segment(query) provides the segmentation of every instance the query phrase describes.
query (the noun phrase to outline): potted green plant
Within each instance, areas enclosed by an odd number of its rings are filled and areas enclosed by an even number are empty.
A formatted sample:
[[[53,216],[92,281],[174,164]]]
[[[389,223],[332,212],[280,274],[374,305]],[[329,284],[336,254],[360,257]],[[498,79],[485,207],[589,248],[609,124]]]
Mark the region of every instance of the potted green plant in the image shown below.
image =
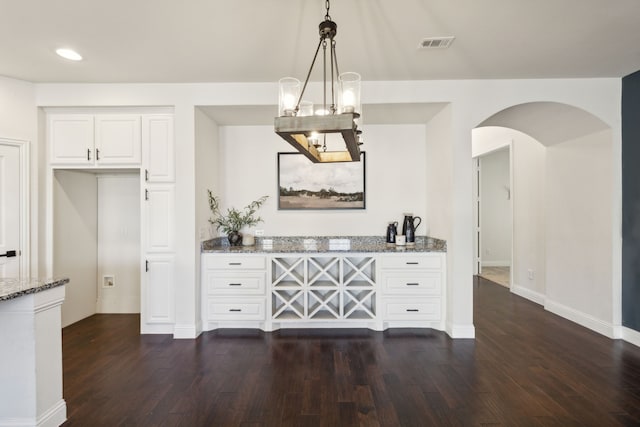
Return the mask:
[[[209,205],[213,217],[208,220],[213,225],[219,230],[221,230],[227,235],[230,245],[235,246],[242,244],[242,235],[239,231],[244,227],[251,227],[263,221],[262,218],[256,215],[257,210],[266,202],[269,196],[263,196],[249,204],[241,210],[232,207],[227,209],[226,213],[222,213],[220,209],[220,201],[218,196],[213,195],[211,191],[207,189]]]

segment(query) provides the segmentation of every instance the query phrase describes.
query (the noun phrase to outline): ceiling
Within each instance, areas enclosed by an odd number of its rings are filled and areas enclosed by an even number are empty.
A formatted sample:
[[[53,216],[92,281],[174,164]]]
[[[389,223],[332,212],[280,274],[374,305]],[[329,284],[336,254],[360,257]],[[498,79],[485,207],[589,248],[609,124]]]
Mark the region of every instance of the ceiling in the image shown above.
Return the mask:
[[[164,0],[59,0],[0,0],[0,75],[36,82],[273,82],[284,76],[304,77],[318,40],[317,26],[324,16],[324,0],[192,0],[186,1]],[[457,0],[333,0],[330,15],[338,25],[337,52],[340,69],[358,71],[364,81],[383,80],[597,77],[621,77],[640,70],[640,0]],[[424,37],[456,36],[449,49],[419,50],[417,45]],[[53,51],[59,47],[71,47],[83,55],[86,60],[77,63],[58,58]]]

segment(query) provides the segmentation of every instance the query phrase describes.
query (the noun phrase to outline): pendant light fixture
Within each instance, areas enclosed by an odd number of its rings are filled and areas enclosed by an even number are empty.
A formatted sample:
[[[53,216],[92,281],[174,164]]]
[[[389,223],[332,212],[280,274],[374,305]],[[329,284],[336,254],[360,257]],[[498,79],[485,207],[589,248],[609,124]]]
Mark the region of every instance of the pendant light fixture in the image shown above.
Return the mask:
[[[339,73],[336,52],[336,41],[337,25],[329,16],[330,2],[326,0],[325,4],[326,12],[324,19],[319,25],[320,39],[307,75],[303,85],[297,78],[287,77],[279,80],[279,117],[275,118],[275,132],[314,163],[326,163],[360,161],[361,131],[357,128],[361,115],[360,88],[360,75],[353,72]],[[323,94],[322,107],[315,110],[312,102],[302,100],[321,47],[323,51]],[[338,133],[344,142],[346,150],[341,151],[327,151],[327,137]]]

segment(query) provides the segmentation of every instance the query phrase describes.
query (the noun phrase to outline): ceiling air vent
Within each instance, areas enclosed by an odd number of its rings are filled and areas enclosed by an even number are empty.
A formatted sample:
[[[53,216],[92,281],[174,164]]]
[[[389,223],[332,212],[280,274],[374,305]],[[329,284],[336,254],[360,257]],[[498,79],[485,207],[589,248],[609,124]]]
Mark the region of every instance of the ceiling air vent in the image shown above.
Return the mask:
[[[444,37],[435,37],[425,38],[420,42],[419,49],[441,49],[448,48],[454,40],[456,36],[448,36]]]

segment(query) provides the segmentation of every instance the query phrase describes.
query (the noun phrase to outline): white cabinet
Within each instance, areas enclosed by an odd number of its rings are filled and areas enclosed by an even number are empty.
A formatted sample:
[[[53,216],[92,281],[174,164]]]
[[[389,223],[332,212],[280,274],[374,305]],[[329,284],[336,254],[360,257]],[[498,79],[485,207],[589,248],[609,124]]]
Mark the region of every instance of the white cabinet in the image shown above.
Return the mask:
[[[146,261],[144,274],[145,278],[144,283],[150,315],[142,319],[141,330],[151,332],[172,333],[174,326],[173,316],[153,315],[153,313],[172,313],[175,302],[173,295],[174,279],[172,275],[169,283],[164,275],[166,270],[173,272],[175,252],[175,170],[173,116],[168,114],[151,114],[141,116],[142,164],[141,172],[142,213],[142,259]],[[168,300],[164,300],[168,296],[172,297]]]
[[[82,114],[58,114],[47,116],[47,134],[50,164],[55,165],[61,164],[68,165],[93,165],[94,161],[94,116]]]
[[[228,326],[232,327],[249,326],[264,328],[266,317],[266,255],[227,255],[219,256],[212,254],[204,254],[202,258],[203,323],[206,329],[211,329],[218,326]]]
[[[381,330],[391,327],[430,327],[444,331],[444,291],[446,264],[446,254],[434,252],[412,253],[279,253],[260,254],[202,253],[202,307],[204,331],[220,327],[255,327],[266,330],[290,327],[364,327]]]
[[[124,115],[109,114],[101,115],[75,114],[49,114],[48,119],[48,140],[50,165],[59,166],[81,166],[85,167],[106,166],[130,166],[141,165],[141,116],[128,114]]]
[[[174,134],[173,115],[146,115],[142,117],[142,140],[145,175],[145,180],[150,183],[161,182],[175,182],[175,153]]]
[[[95,161],[97,165],[139,165],[141,162],[141,118],[137,115],[113,115],[96,115],[94,119],[95,127]]]
[[[380,256],[382,295],[382,317],[385,323],[385,327],[400,327],[398,326],[444,328],[444,296],[445,254],[441,253],[386,254]]]
[[[141,333],[167,333],[166,324],[172,325],[175,321],[174,308],[175,304],[174,291],[174,255],[153,255],[146,258],[145,263],[142,286]]]
[[[147,253],[172,253],[174,250],[175,187],[172,183],[167,185],[162,185],[146,186],[143,191],[144,193],[143,208],[143,218],[142,229],[144,234],[143,241],[143,247]]]

